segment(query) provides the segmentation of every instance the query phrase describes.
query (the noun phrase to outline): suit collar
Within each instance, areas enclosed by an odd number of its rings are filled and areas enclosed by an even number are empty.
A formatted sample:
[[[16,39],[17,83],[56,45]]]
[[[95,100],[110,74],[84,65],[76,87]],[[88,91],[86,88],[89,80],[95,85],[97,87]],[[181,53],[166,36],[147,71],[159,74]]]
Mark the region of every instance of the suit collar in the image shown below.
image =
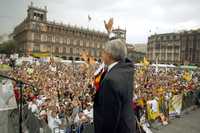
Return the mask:
[[[109,74],[109,72],[110,74],[112,70],[118,67],[119,67],[122,62],[123,61],[117,61],[119,62],[115,62],[111,64],[111,67],[109,64],[107,71],[107,72],[105,76],[106,78]],[[109,70],[109,68],[110,68],[110,69]]]
[[[118,64],[118,62],[115,62],[111,64],[108,66],[108,68],[107,72],[109,72],[112,68]]]

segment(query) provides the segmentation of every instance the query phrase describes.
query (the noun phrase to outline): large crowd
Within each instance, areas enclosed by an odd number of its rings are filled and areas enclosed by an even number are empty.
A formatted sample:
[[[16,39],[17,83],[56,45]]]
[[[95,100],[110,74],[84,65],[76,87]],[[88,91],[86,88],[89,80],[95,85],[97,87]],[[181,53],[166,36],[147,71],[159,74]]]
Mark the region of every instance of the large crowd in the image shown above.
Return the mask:
[[[168,93],[170,93],[174,95],[182,93],[185,93],[189,91],[197,89],[199,85],[200,78],[200,74],[199,70],[191,70],[185,69],[187,70],[174,68],[169,69],[163,68],[159,68],[159,70],[157,73],[154,68],[153,70],[150,66],[148,69],[141,72],[140,68],[136,70],[135,81],[135,94],[138,94],[136,95],[143,98],[146,100],[156,96],[159,97],[163,95],[168,95]]]
[[[91,123],[93,120],[93,107],[92,98],[96,90],[92,86],[92,82],[91,78],[95,69],[95,66],[91,66],[91,67],[86,64],[77,64],[75,63],[71,64],[67,64],[51,61],[49,62],[37,62],[33,63],[25,62],[19,67],[17,67],[10,72],[9,76],[33,85],[34,87],[27,85],[23,86],[23,100],[28,104],[28,108],[40,119],[45,120],[48,124],[52,131],[57,127],[65,129],[67,127],[71,128],[72,124],[77,126],[85,123]],[[19,85],[15,84],[14,86],[15,94],[19,101]]]
[[[140,123],[144,127],[149,127],[149,121],[159,121],[162,125],[167,125],[171,116],[180,116],[183,106],[185,106],[185,102],[183,98],[189,94],[194,92],[194,93],[198,91],[200,87],[200,73],[199,69],[194,69],[192,70],[188,68],[184,69],[176,68],[178,67],[170,68],[162,67],[158,68],[142,65],[144,66],[136,68],[135,76],[134,81],[135,86],[134,93],[133,106]],[[178,101],[174,101],[175,97],[179,97]],[[191,106],[194,103],[190,103]]]
[[[20,66],[16,67],[9,72],[9,76],[33,85],[34,87],[28,85],[24,85],[23,94],[23,99],[24,101],[35,116],[47,122],[52,131],[56,128],[71,129],[72,126],[79,126],[85,123],[93,123],[93,95],[96,93],[93,84],[94,73],[99,65],[83,63],[63,63],[52,60],[48,62],[23,62]],[[142,118],[143,114],[149,120],[161,119],[162,124],[168,124],[169,106],[169,101],[174,95],[185,94],[188,92],[199,89],[200,77],[199,69],[195,70],[171,68],[169,69],[161,68],[157,71],[152,67],[143,65],[145,66],[135,67],[134,81],[133,108],[135,111],[138,118]],[[14,84],[15,95],[18,102],[19,102],[20,97],[18,84]],[[4,63],[8,63],[8,60],[4,59]],[[151,112],[150,114],[148,109],[149,107]],[[142,119],[137,121],[142,121]]]

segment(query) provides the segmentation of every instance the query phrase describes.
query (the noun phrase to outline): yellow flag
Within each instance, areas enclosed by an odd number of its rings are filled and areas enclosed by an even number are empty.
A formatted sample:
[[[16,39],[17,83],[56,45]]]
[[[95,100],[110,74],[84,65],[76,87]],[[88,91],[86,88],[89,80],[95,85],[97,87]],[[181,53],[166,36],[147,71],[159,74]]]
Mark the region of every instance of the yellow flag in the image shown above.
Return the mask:
[[[187,81],[191,81],[192,77],[192,75],[187,71],[185,71],[183,75],[183,79]]]
[[[143,62],[144,65],[147,66],[149,65],[149,61],[145,58],[147,57],[144,57]]]

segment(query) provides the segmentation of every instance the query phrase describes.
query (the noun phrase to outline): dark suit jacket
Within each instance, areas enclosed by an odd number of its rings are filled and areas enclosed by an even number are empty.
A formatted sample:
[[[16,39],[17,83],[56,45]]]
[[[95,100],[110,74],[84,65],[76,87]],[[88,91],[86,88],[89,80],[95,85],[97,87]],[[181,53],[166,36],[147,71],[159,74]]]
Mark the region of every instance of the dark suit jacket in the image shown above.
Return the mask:
[[[94,102],[94,119],[95,133],[135,133],[135,126],[134,113],[132,108],[131,105],[133,93],[133,73],[134,69],[132,64],[130,61],[126,60],[127,61],[121,61],[112,68],[105,76],[101,82],[100,89],[95,95]]]

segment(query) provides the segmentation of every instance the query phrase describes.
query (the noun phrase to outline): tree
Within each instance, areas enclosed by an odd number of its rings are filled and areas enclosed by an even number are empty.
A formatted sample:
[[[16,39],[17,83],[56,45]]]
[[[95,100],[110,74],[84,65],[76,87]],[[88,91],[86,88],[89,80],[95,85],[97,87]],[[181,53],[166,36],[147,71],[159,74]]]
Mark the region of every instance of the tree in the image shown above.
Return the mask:
[[[15,53],[17,53],[19,50],[18,46],[17,48],[17,43],[13,40],[9,40],[5,42],[4,41],[1,45],[0,43],[0,53],[4,54],[8,54],[9,55]]]

